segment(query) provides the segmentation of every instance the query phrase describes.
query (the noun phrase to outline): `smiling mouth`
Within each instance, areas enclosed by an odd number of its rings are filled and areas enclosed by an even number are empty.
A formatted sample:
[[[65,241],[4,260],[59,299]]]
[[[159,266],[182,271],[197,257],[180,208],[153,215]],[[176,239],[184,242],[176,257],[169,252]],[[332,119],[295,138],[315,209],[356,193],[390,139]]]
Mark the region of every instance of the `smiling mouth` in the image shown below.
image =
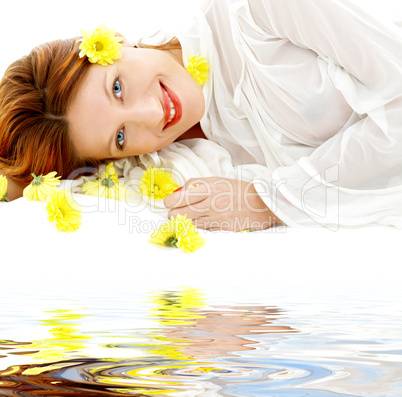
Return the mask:
[[[181,103],[179,99],[175,93],[167,87],[161,83],[162,95],[162,100],[164,111],[164,124],[165,122],[164,129],[165,129],[175,124],[181,119],[182,111]]]

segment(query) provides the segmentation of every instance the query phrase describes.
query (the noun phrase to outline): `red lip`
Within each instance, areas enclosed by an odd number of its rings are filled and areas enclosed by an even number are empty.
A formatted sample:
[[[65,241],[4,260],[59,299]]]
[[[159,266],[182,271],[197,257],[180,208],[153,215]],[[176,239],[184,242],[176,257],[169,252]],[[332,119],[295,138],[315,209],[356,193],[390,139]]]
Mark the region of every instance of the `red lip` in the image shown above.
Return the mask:
[[[167,87],[161,83],[162,95],[162,100],[164,111],[164,116],[165,114],[164,120],[165,124],[164,129],[174,125],[179,122],[182,116],[182,106],[180,101],[177,95],[171,90]],[[169,98],[170,98],[175,108],[176,112],[173,118],[169,124],[170,114],[170,103]]]

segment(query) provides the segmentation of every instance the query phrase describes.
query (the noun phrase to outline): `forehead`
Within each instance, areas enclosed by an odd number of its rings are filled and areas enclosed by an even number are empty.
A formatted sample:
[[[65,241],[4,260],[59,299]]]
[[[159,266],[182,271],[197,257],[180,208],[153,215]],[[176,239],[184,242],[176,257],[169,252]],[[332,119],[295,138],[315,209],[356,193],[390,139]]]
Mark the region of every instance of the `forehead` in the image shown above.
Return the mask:
[[[81,154],[86,157],[92,157],[102,159],[108,157],[108,153],[104,152],[107,144],[108,136],[111,132],[107,129],[110,124],[108,108],[110,104],[105,92],[105,81],[107,74],[106,67],[94,64],[90,66],[88,73],[80,83],[75,96],[69,105],[67,112],[67,118],[69,125],[70,136]]]

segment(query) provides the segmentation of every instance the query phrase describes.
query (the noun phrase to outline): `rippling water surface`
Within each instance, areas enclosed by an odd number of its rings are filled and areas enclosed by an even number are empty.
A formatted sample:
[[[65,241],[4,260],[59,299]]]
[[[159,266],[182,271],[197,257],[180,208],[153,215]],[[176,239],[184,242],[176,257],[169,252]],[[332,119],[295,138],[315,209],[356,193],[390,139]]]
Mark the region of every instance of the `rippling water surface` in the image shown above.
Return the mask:
[[[234,291],[226,295],[221,291],[187,287],[172,290],[140,290],[120,296],[84,294],[71,297],[13,293],[1,300],[0,351],[0,396],[119,396],[124,395],[147,396],[155,395],[192,396],[402,396],[402,315],[400,295],[390,293],[380,299],[376,296],[345,296],[335,299],[326,295],[294,296],[271,294],[264,290]]]

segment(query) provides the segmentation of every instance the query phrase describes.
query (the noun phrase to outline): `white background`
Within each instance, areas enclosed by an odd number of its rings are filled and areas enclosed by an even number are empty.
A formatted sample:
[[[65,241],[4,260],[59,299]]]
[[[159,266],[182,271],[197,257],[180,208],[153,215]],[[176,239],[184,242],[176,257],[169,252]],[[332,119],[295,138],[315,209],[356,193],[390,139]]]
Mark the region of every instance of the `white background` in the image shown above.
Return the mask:
[[[202,0],[98,0],[70,0],[66,1],[46,0],[17,0],[9,1],[1,0],[0,13],[1,17],[0,30],[1,53],[0,72],[2,76],[6,67],[14,60],[28,53],[35,46],[44,42],[56,39],[79,36],[81,29],[92,31],[101,23],[107,25],[132,40],[139,36],[151,34],[163,28],[171,28],[183,22],[199,4]]]
[[[114,28],[130,40],[143,35],[151,34],[159,29],[172,27],[185,21],[191,13],[195,9],[201,4],[202,0],[90,0],[70,0],[66,1],[48,0],[0,0],[0,41],[1,45],[0,74],[3,75],[5,68],[14,60],[28,53],[33,46],[55,39],[80,36],[80,29],[92,30],[102,23]],[[377,14],[382,12],[394,15],[396,9],[402,10],[402,0],[355,0],[363,3],[365,7],[375,9]]]

